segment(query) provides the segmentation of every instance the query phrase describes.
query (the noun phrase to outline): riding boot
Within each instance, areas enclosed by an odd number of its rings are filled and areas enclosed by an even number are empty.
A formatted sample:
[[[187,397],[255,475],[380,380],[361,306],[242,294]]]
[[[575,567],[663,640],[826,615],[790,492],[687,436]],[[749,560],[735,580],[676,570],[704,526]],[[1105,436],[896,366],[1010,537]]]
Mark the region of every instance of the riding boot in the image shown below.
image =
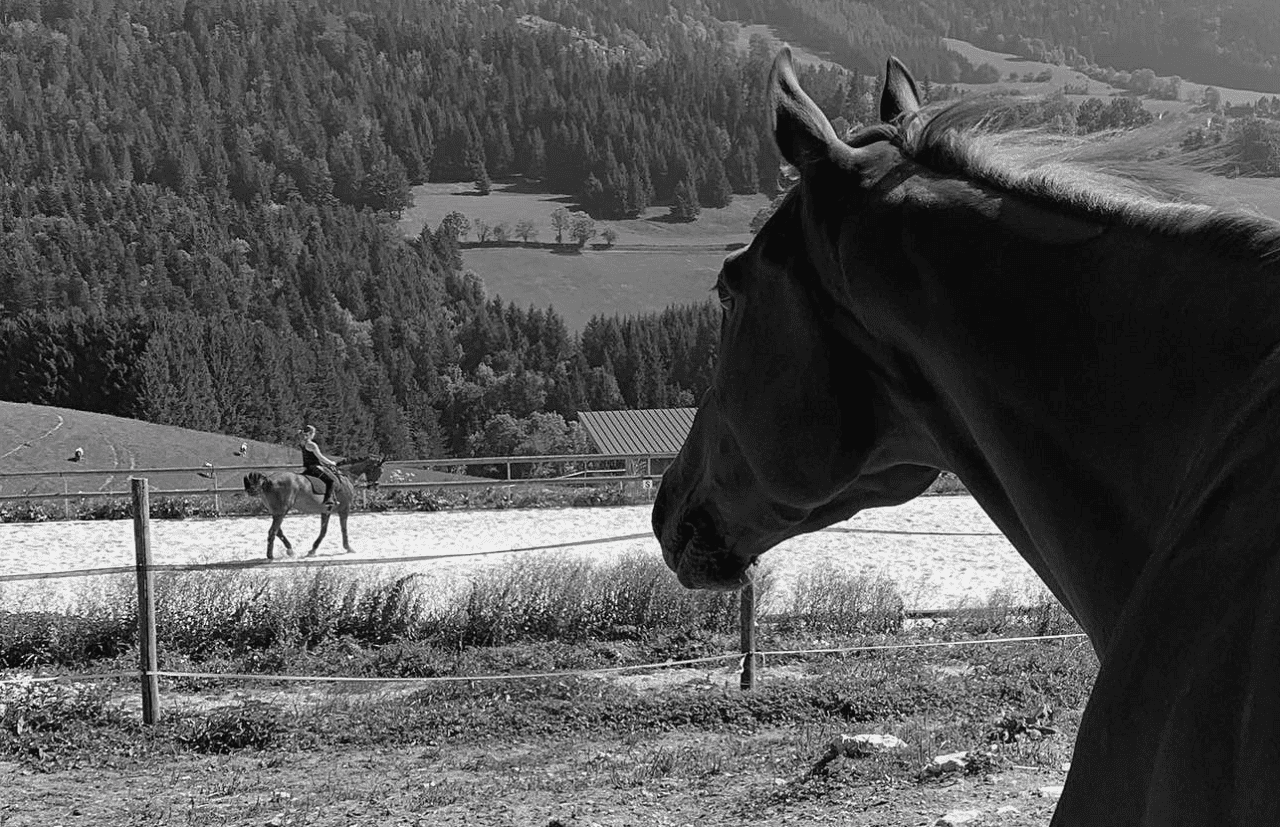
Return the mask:
[[[333,496],[333,492],[335,484],[334,480],[330,478],[325,480],[326,488],[324,498],[322,505],[326,510],[330,510],[334,507],[335,503]]]

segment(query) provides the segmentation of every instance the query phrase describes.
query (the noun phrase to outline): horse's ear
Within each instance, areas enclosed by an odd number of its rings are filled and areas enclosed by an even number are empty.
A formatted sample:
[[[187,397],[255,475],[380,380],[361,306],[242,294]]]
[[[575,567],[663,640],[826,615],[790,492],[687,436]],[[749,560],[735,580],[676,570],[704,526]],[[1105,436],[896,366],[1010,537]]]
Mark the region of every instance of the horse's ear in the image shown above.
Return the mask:
[[[771,92],[775,141],[784,159],[802,171],[816,162],[830,158],[834,147],[843,147],[830,123],[821,110],[800,86],[793,66],[790,48],[784,46],[775,59],[771,73],[769,85]]]
[[[880,117],[884,123],[893,123],[904,116],[917,112],[921,107],[919,92],[913,77],[902,62],[895,57],[890,57],[887,62],[885,79],[880,102]]]

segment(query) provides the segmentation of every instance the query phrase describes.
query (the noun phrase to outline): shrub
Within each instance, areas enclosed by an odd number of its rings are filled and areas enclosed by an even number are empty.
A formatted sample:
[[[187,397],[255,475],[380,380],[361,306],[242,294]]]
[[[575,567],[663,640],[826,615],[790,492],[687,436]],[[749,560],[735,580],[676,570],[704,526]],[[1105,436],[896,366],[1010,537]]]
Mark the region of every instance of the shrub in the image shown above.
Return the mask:
[[[27,501],[22,501],[0,507],[0,522],[44,522],[55,518],[52,512],[43,504]]]
[[[962,608],[948,625],[950,634],[960,637],[983,635],[1049,635],[1079,633],[1081,629],[1062,605],[1050,594],[1041,589],[1002,588],[995,591],[984,601],[976,605]]]
[[[150,517],[157,519],[183,519],[194,516],[212,513],[211,509],[200,508],[190,497],[164,497],[153,500],[150,504]]]
[[[525,555],[509,567],[492,569],[474,581],[458,621],[459,640],[466,645],[499,645],[520,640],[550,640],[581,641],[590,638],[612,638],[634,636],[636,630],[674,629],[719,632],[735,629],[738,621],[738,601],[736,593],[691,593],[683,589],[656,555],[634,554],[602,566],[585,559],[571,560],[553,555]]]
[[[132,518],[132,502],[127,499],[107,498],[90,502],[85,506],[80,508],[77,513],[77,518],[83,520],[107,520],[128,519]]]
[[[136,645],[136,601],[130,577],[118,577],[83,586],[76,599],[59,612],[40,609],[0,611],[0,668],[26,668],[41,665],[71,667],[82,666],[94,660],[115,657]],[[15,601],[0,600],[0,604],[14,605]]]
[[[813,631],[849,634],[897,632],[901,630],[905,619],[904,601],[892,581],[880,576],[871,577],[837,568],[828,563],[808,568],[796,578],[790,604],[784,612],[783,631]]]

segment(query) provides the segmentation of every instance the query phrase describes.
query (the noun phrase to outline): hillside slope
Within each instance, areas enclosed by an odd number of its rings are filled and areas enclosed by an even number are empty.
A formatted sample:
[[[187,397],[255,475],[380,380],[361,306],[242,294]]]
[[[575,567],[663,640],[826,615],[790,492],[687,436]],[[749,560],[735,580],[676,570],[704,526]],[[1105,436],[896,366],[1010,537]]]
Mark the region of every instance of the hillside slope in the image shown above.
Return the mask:
[[[299,461],[295,448],[235,437],[62,408],[0,401],[0,496],[50,490],[56,477],[5,477],[10,474],[75,472],[68,486],[73,492],[127,488],[126,477],[140,469],[171,468],[198,468],[209,462],[216,467],[273,464],[292,466]],[[158,488],[202,487],[207,484],[188,471],[180,474],[147,474]],[[78,446],[85,451],[79,463],[70,460]],[[244,456],[235,455],[243,442],[249,448]],[[239,485],[238,474],[230,482]]]

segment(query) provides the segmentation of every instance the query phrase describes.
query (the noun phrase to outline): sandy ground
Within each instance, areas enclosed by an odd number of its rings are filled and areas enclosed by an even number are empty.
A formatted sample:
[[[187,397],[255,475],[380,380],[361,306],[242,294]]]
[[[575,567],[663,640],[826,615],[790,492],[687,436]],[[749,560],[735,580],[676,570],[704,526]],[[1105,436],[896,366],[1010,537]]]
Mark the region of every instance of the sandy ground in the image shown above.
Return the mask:
[[[824,563],[852,571],[884,575],[895,582],[912,608],[939,607],[983,600],[995,589],[1036,589],[1036,577],[970,497],[926,497],[892,509],[874,509],[828,529],[785,542],[762,558],[783,586],[804,568]],[[342,554],[338,521],[334,518],[318,556],[379,561],[406,555],[439,556],[513,550],[509,553],[396,564],[406,570],[430,571],[440,579],[464,578],[480,566],[500,565],[522,552],[584,555],[599,559],[631,553],[661,554],[649,527],[649,506],[357,514],[348,521],[354,555]],[[0,525],[0,574],[47,572],[134,564],[133,522],[122,520]],[[265,558],[266,516],[207,520],[151,521],[152,545],[155,563],[201,563]],[[12,608],[38,596],[43,603],[76,580],[45,580],[32,584],[1,584],[5,603]],[[283,528],[302,552],[310,546],[319,525],[316,517],[288,517]]]

